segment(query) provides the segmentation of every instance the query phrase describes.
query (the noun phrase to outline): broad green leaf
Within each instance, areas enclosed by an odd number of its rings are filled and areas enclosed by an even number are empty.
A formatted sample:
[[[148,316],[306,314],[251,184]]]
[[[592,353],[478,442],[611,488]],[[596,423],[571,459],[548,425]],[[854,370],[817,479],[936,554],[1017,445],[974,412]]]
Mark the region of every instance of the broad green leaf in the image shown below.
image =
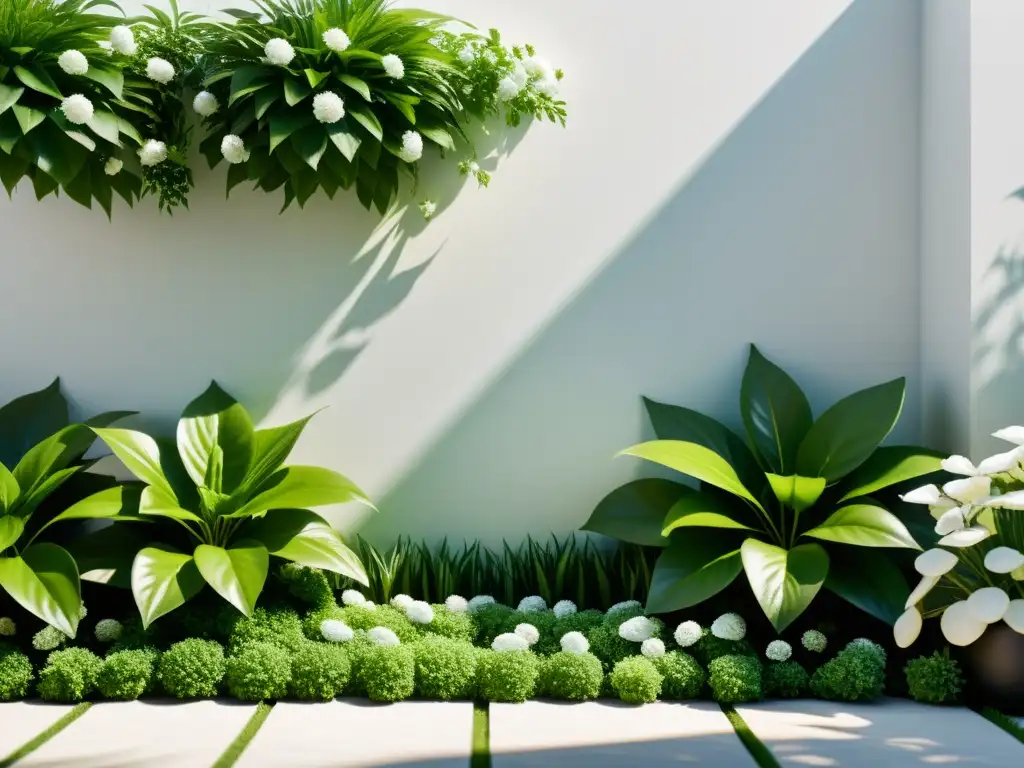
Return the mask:
[[[6,512],[16,505],[21,493],[21,488],[16,478],[6,466],[0,463],[0,514]]]
[[[312,92],[312,88],[307,83],[297,79],[289,77],[284,80],[284,95],[286,103],[290,106],[295,106],[305,99]]]
[[[418,132],[444,149],[454,151],[455,145],[450,133],[441,126],[433,125],[425,125],[421,120],[417,126]]]
[[[905,610],[905,603],[911,591],[900,568],[895,565],[888,553],[880,550],[833,547],[830,556],[830,566],[825,588],[857,607],[891,626]]]
[[[161,517],[188,522],[202,523],[203,519],[191,511],[181,508],[176,499],[165,492],[153,486],[147,486],[142,492],[138,504],[138,511],[140,515]]]
[[[356,103],[348,103],[347,108],[348,114],[359,123],[380,143],[383,138],[383,129],[378,119],[369,107]]]
[[[338,80],[349,88],[357,92],[366,102],[372,102],[371,92],[367,83],[359,78],[345,74],[340,74],[336,76]]]
[[[662,478],[644,478],[627,483],[608,494],[595,508],[587,522],[582,525],[580,529],[594,532],[634,544],[664,547],[669,542],[662,534],[662,524],[668,511],[683,494],[690,490],[685,486]]]
[[[762,510],[761,504],[742,483],[731,465],[723,458],[712,450],[695,443],[672,440],[658,440],[636,445],[624,450],[619,454],[633,456],[657,463],[715,486],[747,500]]]
[[[311,125],[292,135],[290,141],[294,150],[311,169],[316,170],[322,157],[328,146],[328,138],[325,132],[320,126]]]
[[[234,70],[231,77],[229,103],[229,107],[238,99],[247,94],[260,89],[270,84],[273,74],[269,69],[259,66],[244,66]]]
[[[24,91],[24,88],[5,85],[0,82],[0,115],[17,103]]]
[[[187,405],[177,426],[177,447],[186,471],[196,486],[205,486],[217,492],[232,493],[246,476],[254,452],[254,428],[247,410],[213,381],[205,392]],[[212,461],[216,453],[221,457],[217,462]]]
[[[0,587],[25,609],[72,638],[76,635],[82,604],[77,566],[69,553],[57,544],[43,543],[26,548],[19,557],[0,558]]]
[[[735,508],[740,502],[729,505],[720,497],[707,494],[701,491],[686,488],[681,497],[667,512],[662,523],[662,535],[668,537],[675,529],[697,527],[727,529],[752,530],[750,527],[735,519],[737,515]]]
[[[314,118],[311,110],[292,110],[279,109],[272,111],[269,118],[270,134],[269,152],[273,153],[276,148],[286,139],[298,130],[312,123]]]
[[[137,521],[142,490],[141,485],[118,485],[91,495],[72,505],[53,518],[40,528],[40,532],[55,523],[74,519],[116,519],[122,521]]]
[[[257,430],[254,435],[254,446],[252,460],[246,476],[238,490],[239,494],[247,494],[263,483],[280,468],[289,455],[308,422],[315,414],[310,415],[283,426]]]
[[[780,633],[794,621],[809,605],[825,581],[829,568],[829,556],[819,544],[804,544],[788,550],[754,539],[746,539],[740,549],[743,567],[755,596],[774,628]]]
[[[269,555],[267,550],[260,542],[240,540],[228,549],[204,544],[197,546],[194,555],[196,565],[203,578],[214,590],[246,616],[251,616],[266,579],[269,568]]]
[[[331,74],[327,72],[322,72],[308,68],[303,71],[311,88],[315,88],[326,78]]]
[[[794,470],[797,450],[814,421],[808,399],[797,384],[786,372],[766,359],[755,346],[751,345],[749,358],[742,382],[740,398],[741,413],[751,443],[762,458],[767,469],[785,475]]]
[[[68,425],[68,414],[67,403],[60,391],[60,379],[55,379],[49,386],[42,390],[16,398],[0,408],[0,460],[6,467],[15,467],[23,456],[35,445]]]
[[[123,89],[124,81],[123,74],[117,70],[109,70],[105,68],[99,67],[90,62],[89,69],[83,76],[102,85],[112,93],[115,99],[119,100],[123,100]]]
[[[326,126],[327,135],[331,141],[348,161],[352,162],[362,142],[361,138],[352,131],[344,119],[337,123]]]
[[[389,93],[385,92],[384,95],[385,100],[392,104],[412,125],[416,125],[416,117],[415,110],[412,105],[401,99],[396,97]]]
[[[920,549],[903,523],[889,511],[875,504],[862,503],[849,505],[839,508],[820,525],[803,533],[802,535],[828,541],[864,547],[892,547]]]
[[[121,462],[140,480],[159,489],[169,495],[176,496],[161,468],[161,453],[156,441],[147,434],[133,430],[114,428],[93,428],[94,432],[99,436]]]
[[[131,584],[133,593],[145,629],[157,619],[182,605],[202,589],[204,581],[192,556],[158,547],[145,547],[136,554],[131,571]]]
[[[0,553],[17,542],[24,529],[24,522],[22,518],[11,515],[4,515],[0,517]]]
[[[839,501],[866,496],[878,490],[941,470],[941,462],[945,455],[919,447],[902,446],[883,446],[876,449],[867,460],[844,481],[844,487],[850,486]]]
[[[95,110],[93,117],[87,124],[90,129],[99,136],[109,142],[120,147],[119,133],[120,134],[119,120],[113,113],[102,110]]]
[[[36,66],[24,67],[26,66],[15,66],[13,69],[16,77],[26,86],[31,89],[57,99],[63,99],[63,96],[57,86],[43,68]]]
[[[49,495],[53,493],[83,468],[80,466],[66,468],[50,473],[30,490],[28,494],[22,494],[14,513],[23,518],[27,518],[33,514],[36,509]]]
[[[356,501],[375,509],[365,494],[352,481],[340,474],[326,468],[305,466],[289,466],[277,471],[256,489],[252,498],[239,510],[227,517],[248,517],[272,509],[303,508]]]
[[[259,541],[272,555],[304,565],[334,572],[368,585],[368,578],[359,557],[347,546],[339,533],[324,519],[312,511],[303,509],[283,509],[251,521],[238,533],[239,537]]]
[[[658,559],[653,572],[646,607],[648,613],[667,613],[688,608],[701,603],[729,586],[742,570],[739,547],[742,535],[728,531],[708,529],[691,529],[673,537]]]
[[[281,94],[275,89],[264,89],[256,92],[253,98],[254,114],[256,119],[262,119],[269,108],[280,98]]]
[[[809,477],[825,477],[828,482],[833,483],[849,474],[867,460],[895,425],[902,409],[905,391],[905,380],[900,378],[856,393],[841,400],[830,408],[814,423],[801,444],[797,456],[797,474]]]
[[[820,497],[826,488],[826,482],[824,478],[808,478],[797,475],[789,476],[781,476],[773,474],[766,474],[767,478],[775,496],[780,503],[792,509],[799,513],[812,506]]]

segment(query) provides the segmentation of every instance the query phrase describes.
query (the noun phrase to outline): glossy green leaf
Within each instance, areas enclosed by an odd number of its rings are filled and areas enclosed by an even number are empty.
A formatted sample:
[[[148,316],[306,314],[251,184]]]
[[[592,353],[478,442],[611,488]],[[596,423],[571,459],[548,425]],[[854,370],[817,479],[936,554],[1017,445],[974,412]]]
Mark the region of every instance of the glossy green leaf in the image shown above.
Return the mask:
[[[196,548],[194,554],[195,562],[203,578],[214,590],[246,616],[251,616],[266,579],[269,568],[269,555],[267,550],[260,542],[243,540],[234,543],[229,549],[203,544]]]
[[[248,517],[272,509],[302,508],[349,502],[358,502],[374,508],[366,495],[350,480],[337,472],[321,467],[291,466],[280,469],[257,488],[252,498],[239,510],[228,517]]]
[[[195,596],[203,587],[204,581],[192,556],[158,547],[146,547],[138,552],[133,563],[131,573],[131,584],[134,597],[142,619],[144,628],[148,628],[155,620],[184,604],[189,599]]]
[[[867,460],[844,481],[845,492],[840,502],[871,494],[878,490],[941,470],[941,461],[946,457],[941,453],[917,447],[901,446],[883,446],[876,449]]]
[[[0,586],[9,596],[34,615],[72,638],[76,635],[81,609],[80,583],[76,564],[68,552],[56,544],[42,543],[29,547],[18,557],[0,558]]]
[[[410,124],[415,125],[417,120],[414,107],[405,101],[396,97],[389,93],[383,93],[385,100],[392,104],[406,119]]]
[[[109,142],[120,147],[120,131],[119,120],[113,113],[98,109],[94,111],[93,118],[87,123],[88,127],[97,135]]]
[[[800,446],[797,456],[797,473],[809,477],[825,477],[829,483],[834,483],[856,469],[868,459],[897,422],[903,405],[906,381],[900,378],[853,394],[839,401],[825,412],[813,425]]]
[[[289,77],[284,80],[284,95],[286,103],[290,106],[294,106],[298,104],[313,92],[309,84],[300,80]]]
[[[809,478],[796,475],[788,476],[781,476],[773,474],[765,474],[775,496],[780,503],[792,509],[799,513],[812,506],[820,498],[826,487],[826,482],[824,478]]]
[[[20,104],[17,104],[12,107],[12,111],[20,127],[23,134],[27,135],[38,126],[44,122],[46,118],[46,113],[38,109]]]
[[[187,405],[177,426],[177,447],[186,471],[196,486],[205,486],[213,490],[230,494],[237,488],[247,474],[254,450],[254,428],[247,410],[213,381],[206,391]]]
[[[327,72],[322,72],[308,68],[303,70],[309,84],[311,88],[315,88],[326,78],[331,74]]]
[[[685,486],[662,478],[644,478],[627,483],[608,494],[595,508],[587,522],[582,525],[581,529],[605,535],[619,540],[641,545],[654,546],[665,546],[669,543],[662,533],[663,522],[667,513],[683,494],[690,490]]]
[[[57,99],[63,99],[63,96],[57,86],[43,68],[36,66],[15,66],[13,69],[15,75],[22,84],[33,90]]]
[[[6,85],[0,82],[0,115],[18,102],[21,96],[24,92],[24,88]]]
[[[315,413],[283,426],[256,430],[254,437],[254,447],[252,459],[248,472],[239,489],[239,494],[248,494],[272,476],[284,463],[307,424]]]
[[[875,504],[859,503],[841,507],[833,513],[820,525],[803,533],[802,535],[822,540],[864,547],[892,547],[920,549],[903,523],[889,511]]]
[[[141,493],[138,509],[140,515],[147,516],[162,517],[187,522],[202,523],[203,519],[193,512],[182,508],[174,497],[170,496],[165,492],[153,486],[147,486]]]
[[[350,102],[347,106],[347,113],[357,122],[361,124],[379,143],[383,138],[383,129],[377,117],[368,106]]]
[[[319,125],[311,125],[291,135],[291,145],[296,152],[312,170],[316,170],[322,157],[328,146],[328,138],[324,130]]]
[[[754,539],[746,539],[740,549],[743,567],[755,596],[776,631],[780,633],[794,621],[811,603],[826,579],[829,568],[829,556],[819,544],[803,544],[788,550]]]
[[[29,146],[34,155],[34,162],[37,167],[66,187],[72,183],[80,174],[90,154],[86,148],[71,139],[51,121],[44,121],[27,137]]]
[[[269,121],[270,133],[270,142],[269,147],[271,154],[286,139],[297,131],[312,123],[314,118],[311,110],[291,110],[277,109],[270,113]]]
[[[740,399],[741,413],[751,443],[761,457],[766,468],[783,475],[788,474],[794,470],[797,450],[814,421],[808,399],[797,384],[787,373],[764,357],[755,346],[751,344],[749,359],[742,381]]]
[[[281,93],[276,89],[269,88],[257,91],[253,97],[254,115],[256,119],[262,119],[269,108],[281,97]]]
[[[0,462],[0,515],[15,506],[21,494],[21,488],[14,474],[4,465]]]
[[[133,430],[114,428],[94,428],[93,430],[130,471],[140,480],[159,489],[172,497],[176,496],[161,468],[161,453],[156,441],[147,434]]]
[[[327,134],[329,139],[338,149],[345,158],[351,163],[354,158],[362,143],[361,138],[351,131],[346,121],[342,120],[337,123],[333,124],[327,126]]]
[[[14,513],[24,518],[31,516],[36,509],[49,495],[53,493],[74,475],[81,471],[81,466],[74,466],[52,472],[30,490],[27,494],[23,493],[18,503]]]
[[[905,603],[910,594],[910,589],[902,572],[893,562],[888,553],[878,550],[835,547],[831,550],[829,573],[824,587],[853,605],[892,626],[905,610]]]
[[[40,530],[41,531],[58,522],[76,519],[115,519],[119,521],[137,521],[142,490],[142,486],[134,485],[118,485],[91,495],[71,505],[46,523]]]
[[[16,466],[21,458],[35,445],[67,425],[68,421],[67,403],[60,391],[60,379],[55,379],[50,385],[41,390],[18,397],[0,408],[0,461],[7,467]]]
[[[304,565],[334,572],[368,585],[368,578],[359,557],[347,546],[339,533],[324,519],[312,511],[303,509],[284,509],[275,511],[259,519],[252,520],[239,532],[239,537],[260,542],[272,555]]]
[[[367,83],[359,78],[346,74],[340,74],[336,76],[338,80],[349,88],[357,92],[366,102],[372,102],[371,92]]]
[[[270,84],[273,74],[266,68],[259,66],[243,66],[235,70],[231,76],[229,106],[233,105],[237,100]]]
[[[0,517],[0,553],[17,542],[24,529],[24,522],[22,518],[11,515],[4,515]]]
[[[673,537],[658,559],[653,572],[646,607],[648,613],[667,613],[688,608],[703,602],[729,586],[743,569],[738,546],[743,535],[728,531],[709,529],[690,529]]]
[[[426,138],[438,145],[447,150],[454,151],[455,145],[451,135],[447,130],[440,126],[434,125],[427,125],[420,121],[417,126],[417,130]]]
[[[720,497],[687,488],[680,498],[667,512],[662,523],[662,535],[667,537],[676,529],[697,527],[708,528],[747,530],[753,530],[738,520],[735,508],[741,502],[734,502],[731,506]]]
[[[124,81],[123,74],[118,70],[109,70],[103,67],[99,67],[90,61],[89,69],[83,76],[102,85],[109,90],[116,100],[123,100],[123,89]]]

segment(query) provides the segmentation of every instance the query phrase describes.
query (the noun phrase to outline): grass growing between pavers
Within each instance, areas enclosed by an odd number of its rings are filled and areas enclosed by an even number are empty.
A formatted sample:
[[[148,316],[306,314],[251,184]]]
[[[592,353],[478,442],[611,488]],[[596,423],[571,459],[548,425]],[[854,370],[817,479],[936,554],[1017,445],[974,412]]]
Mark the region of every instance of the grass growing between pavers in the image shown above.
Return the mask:
[[[4,758],[0,760],[0,768],[7,768],[34,751],[58,734],[80,717],[93,705],[89,702],[84,702],[77,705],[70,711],[50,726]]]
[[[473,712],[472,746],[471,751],[470,768],[491,768],[489,716],[489,702],[475,702]]]
[[[236,763],[264,723],[272,710],[273,706],[261,701],[257,706],[255,711],[242,730],[221,755],[214,764],[212,768],[231,768]]]
[[[1022,743],[1024,743],[1024,727],[1012,718],[992,708],[987,708],[978,712],[985,718],[1015,738]]]
[[[770,750],[752,731],[739,713],[731,705],[721,704],[721,709],[733,727],[739,739],[760,768],[781,768],[780,764]]]

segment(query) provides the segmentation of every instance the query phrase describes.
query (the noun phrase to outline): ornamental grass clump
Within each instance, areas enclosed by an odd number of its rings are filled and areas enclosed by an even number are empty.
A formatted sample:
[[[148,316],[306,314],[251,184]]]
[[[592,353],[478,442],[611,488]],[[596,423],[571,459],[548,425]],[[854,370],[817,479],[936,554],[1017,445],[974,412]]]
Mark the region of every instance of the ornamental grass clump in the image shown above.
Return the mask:
[[[448,700],[469,698],[473,691],[478,653],[476,648],[467,641],[432,635],[428,636],[412,645],[415,664],[415,677],[416,693],[422,698]]]
[[[32,683],[35,678],[33,666],[29,657],[14,648],[0,644],[0,701],[13,701],[21,699],[28,695]]]
[[[702,693],[706,680],[706,674],[697,661],[692,657],[681,651],[670,651],[659,657],[652,659],[654,665],[663,678],[661,697],[666,700],[688,700],[698,698]]]
[[[401,701],[412,696],[415,690],[415,661],[412,648],[406,645],[375,645],[364,650],[360,657],[358,672],[360,680],[369,698],[374,701],[389,702]]]
[[[94,691],[104,661],[86,648],[71,648],[52,652],[49,656],[45,666],[39,673],[38,691],[41,698],[51,702],[74,703],[82,701]]]
[[[231,695],[242,701],[263,701],[284,698],[288,691],[288,686],[292,675],[290,651],[274,643],[262,641],[253,641],[232,652],[226,663],[226,684]]]
[[[941,653],[937,651],[933,655],[919,657],[908,662],[904,670],[910,695],[915,701],[932,704],[956,704],[964,684],[964,680],[958,663],[950,657],[948,651]]]
[[[480,698],[494,702],[522,702],[532,697],[536,690],[540,669],[538,657],[529,650],[486,650],[479,653],[477,667],[477,692]]]
[[[193,638],[174,643],[161,657],[158,664],[158,676],[161,684],[168,694],[179,699],[210,698],[216,696],[226,671],[226,663],[223,647],[215,641]]]
[[[337,645],[309,642],[294,652],[291,658],[291,678],[289,684],[289,692],[295,698],[308,701],[330,701],[342,693],[348,684],[351,676],[351,667],[348,654],[345,648]]]
[[[541,693],[557,699],[580,701],[595,699],[599,696],[604,676],[602,665],[597,657],[589,653],[576,653],[569,651],[561,651],[541,660],[537,690]]]
[[[138,699],[151,688],[155,672],[155,665],[159,655],[154,649],[118,650],[106,656],[97,679],[97,688],[103,698],[110,700],[128,701]]]
[[[637,704],[654,702],[661,693],[663,678],[654,663],[646,658],[636,656],[617,661],[609,677],[611,687],[621,700],[628,703]]]
[[[728,655],[716,658],[709,664],[709,685],[714,699],[721,703],[740,703],[760,700],[763,694],[761,665],[757,659],[746,655]]]

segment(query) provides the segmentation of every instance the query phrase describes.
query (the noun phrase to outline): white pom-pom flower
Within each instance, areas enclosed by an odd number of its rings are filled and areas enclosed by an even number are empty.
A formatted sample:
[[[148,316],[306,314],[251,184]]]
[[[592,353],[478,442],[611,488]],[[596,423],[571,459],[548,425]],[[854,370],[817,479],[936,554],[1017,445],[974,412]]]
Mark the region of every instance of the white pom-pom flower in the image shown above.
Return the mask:
[[[349,642],[355,636],[353,630],[346,624],[342,621],[329,619],[321,622],[320,627],[320,631],[322,636],[326,641],[336,643],[342,643]]]
[[[422,157],[423,149],[423,141],[422,137],[418,132],[409,130],[405,132],[402,137],[402,146],[400,152],[401,159],[409,163],[416,162]]]
[[[111,30],[110,37],[110,42],[112,50],[123,55],[133,55],[137,52],[137,47],[132,30],[127,25],[118,25]]]
[[[1024,446],[1024,426],[1013,426],[1004,428],[992,433],[992,436],[1002,440],[1016,444],[1020,446]]]
[[[653,637],[657,629],[657,624],[652,620],[645,616],[638,616],[627,620],[620,625],[618,631],[619,636],[627,641],[640,643]]]
[[[736,613],[727,613],[717,618],[711,625],[711,631],[714,636],[720,639],[735,641],[743,640],[746,634],[746,625],[744,619]]]
[[[400,57],[394,54],[387,54],[381,58],[381,63],[387,75],[394,79],[403,79],[405,72],[404,64]]]
[[[963,504],[975,503],[985,498],[990,494],[991,484],[991,478],[984,476],[975,476],[951,481],[943,485],[942,491],[944,495]]]
[[[94,630],[95,637],[99,642],[106,643],[110,643],[119,639],[122,635],[123,627],[121,623],[115,619],[104,619],[98,622]]]
[[[1010,598],[1004,590],[997,587],[986,587],[977,590],[968,597],[966,601],[969,610],[974,619],[989,624],[1001,621],[1010,605]]]
[[[264,51],[266,57],[269,63],[278,66],[286,66],[291,63],[295,56],[295,51],[291,44],[286,40],[282,38],[273,38],[265,44]]]
[[[193,100],[193,110],[202,117],[209,117],[216,113],[220,107],[219,103],[215,95],[205,90],[198,93]]]
[[[524,638],[517,634],[513,633],[504,633],[497,636],[492,643],[492,649],[496,651],[504,651],[527,650],[529,647],[529,643]]]
[[[468,609],[471,614],[477,613],[485,607],[496,603],[495,599],[489,595],[477,595],[469,600]]]
[[[766,649],[766,656],[769,660],[779,662],[787,661],[792,655],[792,647],[788,642],[781,640],[774,640],[769,643]]]
[[[1009,547],[1002,546],[991,549],[985,556],[984,561],[985,568],[993,573],[1006,574],[1024,566],[1024,556],[1017,550]]]
[[[612,615],[624,611],[632,611],[641,608],[640,602],[635,600],[629,600],[614,604],[607,610],[606,615]]]
[[[385,627],[378,626],[370,629],[366,634],[375,645],[388,647],[401,645],[398,636],[392,630]]]
[[[375,611],[377,607],[376,604],[371,601],[367,600],[361,607],[366,610]]]
[[[508,102],[515,98],[519,93],[521,89],[519,85],[510,77],[506,77],[501,79],[498,85],[497,92],[498,98],[503,102]]]
[[[527,623],[520,623],[515,628],[514,633],[522,638],[531,646],[535,645],[540,640],[540,634],[538,630],[534,625]]]
[[[250,153],[246,148],[243,141],[238,135],[228,134],[223,137],[221,144],[221,151],[224,158],[229,164],[238,164],[246,162],[250,158]],[[342,595],[342,600],[345,605],[360,606],[364,605],[366,600],[362,594],[354,590],[345,590]]]
[[[405,609],[406,615],[411,622],[423,625],[430,624],[434,619],[434,612],[431,605],[423,601],[414,601]]]
[[[554,70],[550,64],[543,58],[537,56],[533,56],[526,59],[523,63],[525,69],[528,75],[541,79],[554,77]]]
[[[549,78],[543,78],[535,83],[535,87],[540,93],[552,99],[554,99],[558,97],[560,90],[559,82],[553,77]]]
[[[74,49],[64,51],[58,58],[58,65],[64,72],[70,75],[85,75],[88,71],[89,65],[86,56],[79,51]]]
[[[61,110],[68,122],[75,124],[84,124],[88,122],[93,118],[94,112],[93,104],[88,98],[81,94],[74,94],[63,99],[61,105]]]
[[[955,568],[958,562],[957,555],[944,549],[934,548],[921,553],[915,560],[914,565],[918,573],[924,576],[940,577]]]
[[[433,217],[437,209],[437,204],[435,200],[425,199],[419,204],[419,208],[425,220],[429,220]]]
[[[514,67],[510,77],[520,89],[526,86],[529,79],[529,74],[521,61],[517,60],[514,63]]]
[[[1016,599],[1011,601],[1003,617],[1003,621],[1012,629],[1018,633],[1024,634],[1024,599]]]
[[[954,508],[943,513],[936,523],[935,528],[935,532],[941,536],[947,535],[956,531],[962,530],[966,527],[962,508]]]
[[[445,601],[445,607],[449,612],[458,614],[468,612],[468,602],[464,597],[457,595],[450,595]]]
[[[979,621],[975,618],[966,601],[958,601],[949,606],[942,615],[940,625],[943,635],[949,643],[958,646],[966,646],[976,641],[985,631],[988,625],[984,622]]]
[[[547,610],[547,604],[543,597],[536,595],[523,598],[518,605],[517,610],[524,613],[539,612]]]
[[[12,618],[4,616],[6,617],[0,617],[0,636],[7,637],[15,636],[16,632],[16,624]]]
[[[322,39],[327,48],[336,52],[341,52],[347,49],[350,44],[350,39],[345,31],[336,27],[327,30],[322,34]]]
[[[467,66],[472,63],[475,58],[475,54],[471,47],[467,44],[458,54],[458,59],[462,64]]]
[[[146,69],[146,74],[149,79],[162,84],[167,84],[175,77],[175,70],[172,64],[163,58],[157,57],[152,57],[147,60]]]
[[[146,167],[155,166],[165,161],[168,155],[168,151],[165,143],[154,139],[150,139],[145,142],[138,152],[141,164]]]
[[[349,606],[363,606],[367,601],[364,595],[358,591],[353,589],[347,589],[342,592],[341,598],[344,605]],[[224,151],[223,142],[222,144],[222,152]]]
[[[699,641],[703,633],[701,626],[696,621],[685,621],[678,625],[674,633],[674,638],[677,644],[681,647],[690,647]]]
[[[556,618],[562,618],[576,613],[578,609],[575,603],[570,600],[559,600],[553,607],[553,612]]]
[[[657,658],[665,655],[666,650],[664,642],[657,638],[650,638],[642,642],[641,647],[641,654],[647,658]]]
[[[576,631],[571,631],[563,635],[560,640],[560,645],[563,651],[578,654],[586,653],[590,647],[589,642],[583,633]]]
[[[405,594],[399,594],[391,599],[390,604],[391,606],[404,612],[415,600],[410,596]]]
[[[118,158],[112,157],[107,159],[104,166],[104,171],[106,175],[111,176],[117,175],[123,169],[123,162]]]
[[[807,630],[802,636],[802,644],[804,648],[812,652],[819,653],[823,652],[827,646],[827,638],[823,633],[817,630]]]
[[[321,123],[328,124],[336,123],[344,117],[345,113],[343,100],[337,94],[330,91],[324,91],[316,95],[313,100],[313,114],[316,120]]]
[[[34,635],[32,642],[33,648],[39,651],[48,651],[53,650],[60,646],[67,638],[64,634],[54,627],[48,625]]]
[[[894,639],[898,647],[902,648],[906,648],[913,644],[917,639],[921,631],[923,623],[922,615],[914,605],[910,605],[896,622],[893,629]]]

